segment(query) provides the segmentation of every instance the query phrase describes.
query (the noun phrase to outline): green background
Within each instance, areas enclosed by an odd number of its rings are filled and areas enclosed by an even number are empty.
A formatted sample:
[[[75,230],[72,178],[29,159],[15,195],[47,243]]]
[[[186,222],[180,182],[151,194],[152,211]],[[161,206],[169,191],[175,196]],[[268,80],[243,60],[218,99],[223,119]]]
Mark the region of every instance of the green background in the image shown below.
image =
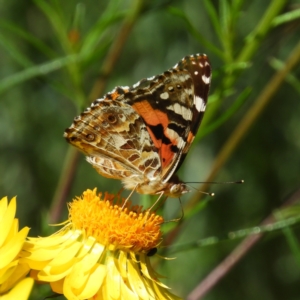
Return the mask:
[[[285,222],[295,217],[295,224],[290,228],[287,222],[280,230],[271,229],[222,280],[205,295],[202,299],[300,299],[300,269],[298,207],[300,176],[300,89],[298,61],[279,84],[270,81],[281,69],[291,55],[300,55],[295,50],[300,39],[300,1],[245,1],[241,0],[223,1],[72,1],[2,1],[0,6],[0,196],[17,197],[20,226],[31,226],[30,236],[49,234],[48,224],[53,216],[54,197],[68,201],[88,188],[98,187],[98,191],[117,192],[121,187],[121,182],[100,177],[80,154],[76,163],[76,152],[67,144],[62,135],[71,122],[92,101],[91,90],[106,78],[106,84],[100,97],[118,85],[131,85],[143,78],[161,73],[174,65],[184,56],[196,53],[205,53],[209,56],[213,70],[213,75],[209,101],[205,117],[192,148],[179,172],[183,181],[206,181],[214,164],[217,164],[217,173],[213,180],[220,182],[244,179],[244,185],[209,185],[209,191],[216,193],[215,197],[201,197],[194,192],[182,197],[185,215],[171,245],[158,251],[162,255],[177,258],[168,262],[153,257],[153,263],[166,278],[164,282],[178,295],[185,298],[242,240],[228,238],[229,232],[250,228],[245,237],[265,218],[280,208],[294,192],[298,192],[288,209],[278,214]],[[274,92],[266,105],[257,110],[256,118],[250,120],[249,130],[245,130],[223,165],[215,161],[235,132],[257,104],[267,100],[260,97],[266,87]],[[180,202],[169,198],[162,212],[167,220],[180,216]],[[155,199],[134,195],[132,199],[149,207]],[[195,242],[213,236],[220,241],[207,246],[196,245]],[[64,203],[62,212],[58,206],[59,217],[57,223],[65,220],[68,212]],[[174,222],[163,227],[167,234],[176,223]],[[33,299],[42,298],[40,290],[34,290]],[[70,32],[78,34],[78,40],[70,39]],[[192,198],[198,199],[190,208],[186,207]],[[112,60],[109,54],[115,48],[116,60]]]

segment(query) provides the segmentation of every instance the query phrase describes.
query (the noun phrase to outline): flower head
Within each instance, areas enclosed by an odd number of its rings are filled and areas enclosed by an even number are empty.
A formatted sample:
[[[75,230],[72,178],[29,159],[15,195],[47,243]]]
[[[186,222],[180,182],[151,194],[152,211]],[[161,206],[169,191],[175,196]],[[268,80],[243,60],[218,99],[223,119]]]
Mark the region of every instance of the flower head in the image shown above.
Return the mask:
[[[9,204],[6,196],[0,200],[0,299],[27,299],[31,290],[34,281],[30,278],[24,278],[29,271],[28,265],[20,263],[18,256],[27,236],[29,229],[27,226],[20,231],[18,231],[18,220],[14,218],[16,210],[16,198],[14,197]]]
[[[179,299],[168,291],[167,287],[159,281],[159,276],[152,268],[148,254],[161,243],[161,234],[160,226],[163,222],[163,218],[148,211],[143,211],[141,206],[133,206],[118,198],[115,204],[116,197],[106,194],[102,200],[101,195],[97,195],[95,189],[85,191],[82,197],[75,199],[69,206],[69,218],[64,227],[53,235],[43,238],[30,238],[23,251],[24,262],[28,263],[33,270],[32,274],[37,280],[50,283],[53,291],[65,295],[67,299]]]

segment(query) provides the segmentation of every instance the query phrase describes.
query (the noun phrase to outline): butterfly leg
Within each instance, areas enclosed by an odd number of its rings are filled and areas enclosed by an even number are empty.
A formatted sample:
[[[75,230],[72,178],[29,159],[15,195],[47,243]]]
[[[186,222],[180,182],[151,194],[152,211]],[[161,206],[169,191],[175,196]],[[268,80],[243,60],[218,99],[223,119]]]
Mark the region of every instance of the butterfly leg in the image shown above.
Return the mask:
[[[126,198],[122,207],[123,210],[126,205],[128,201],[131,197],[135,191],[138,185],[138,183],[130,193],[127,198]]]
[[[179,218],[173,219],[166,221],[164,221],[164,223],[175,222],[179,222],[183,219],[184,215],[184,212],[182,204],[180,197],[178,199],[180,204],[181,210],[181,216]]]
[[[163,191],[159,193],[159,196],[153,205],[150,207],[149,211],[151,211],[159,202],[162,197],[163,197],[164,193]],[[161,205],[165,203],[165,202],[168,197],[167,196],[164,200],[164,202],[163,200],[158,208],[157,206],[157,210],[160,206],[161,208]]]

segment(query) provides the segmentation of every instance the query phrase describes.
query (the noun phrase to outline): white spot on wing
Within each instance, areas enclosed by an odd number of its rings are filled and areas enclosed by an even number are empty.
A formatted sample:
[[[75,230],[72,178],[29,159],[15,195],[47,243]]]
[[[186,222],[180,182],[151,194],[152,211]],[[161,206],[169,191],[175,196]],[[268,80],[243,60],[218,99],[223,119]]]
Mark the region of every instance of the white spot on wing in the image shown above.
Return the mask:
[[[137,88],[140,84],[140,81],[136,83],[133,85],[133,88]]]
[[[169,128],[166,129],[167,137],[171,139],[171,141],[174,140],[176,140],[177,144],[176,142],[178,148],[181,148],[184,144],[185,143],[183,139],[179,136],[177,132]]]
[[[162,93],[160,95],[161,100],[162,99],[168,99],[169,98],[169,94],[166,92]]]
[[[174,103],[174,104],[167,107],[168,110],[172,110],[173,111],[177,114],[182,116],[182,118],[189,121],[192,120],[192,114],[190,109],[183,106],[178,103]]]
[[[207,77],[207,76],[203,74],[202,77],[202,79],[205,84],[209,84],[210,82],[210,77]]]
[[[204,112],[206,107],[204,100],[200,97],[199,96],[195,96],[195,105],[198,112]]]

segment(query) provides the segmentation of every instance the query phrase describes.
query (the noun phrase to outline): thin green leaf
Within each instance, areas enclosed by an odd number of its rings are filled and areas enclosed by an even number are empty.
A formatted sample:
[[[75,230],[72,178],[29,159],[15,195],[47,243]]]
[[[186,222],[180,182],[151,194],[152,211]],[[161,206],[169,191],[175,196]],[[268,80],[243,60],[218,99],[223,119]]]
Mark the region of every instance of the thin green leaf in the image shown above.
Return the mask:
[[[215,46],[206,39],[205,39],[203,35],[199,33],[191,23],[184,13],[180,10],[175,7],[169,7],[168,12],[169,10],[169,13],[174,15],[177,17],[181,18],[185,23],[188,31],[197,39],[200,44],[204,44],[202,45],[207,48],[212,52],[213,52],[222,59],[224,55],[222,51],[221,51]]]
[[[104,36],[105,30],[106,29],[111,25],[124,18],[124,13],[120,12],[122,13],[116,13],[112,15],[107,16],[105,15],[98,20],[98,21],[89,32],[83,42],[82,47],[80,51],[82,54],[86,55],[92,51],[96,51],[95,50],[96,47]],[[110,39],[113,37],[109,36],[107,37]]]
[[[78,3],[76,6],[75,10],[74,19],[72,24],[72,28],[75,29],[79,30],[80,29],[84,26],[81,25],[83,25],[85,17],[85,5],[82,3]]]
[[[92,48],[83,53],[81,51],[81,54],[85,57],[86,57],[84,61],[82,62],[81,66],[82,70],[84,70],[95,63],[99,63],[100,60],[106,55],[109,48],[113,40],[113,38],[112,36],[109,40],[107,37],[107,39],[103,41],[102,40],[100,45],[94,48],[93,52],[92,49]],[[92,50],[92,54],[91,56],[91,52]]]
[[[169,255],[173,255],[181,252],[185,252],[191,250],[204,247],[211,246],[218,244],[224,241],[224,240],[214,236],[213,236],[206,238],[195,241],[184,243],[183,243],[172,245],[168,252]]]
[[[252,90],[249,86],[242,91],[242,92],[235,101],[225,113],[223,113],[221,117],[217,120],[211,124],[205,127],[201,130],[197,136],[196,140],[199,140],[211,132],[215,130],[232,117],[238,110],[243,104],[250,94]]]
[[[208,0],[204,0],[204,5],[213,26],[213,27],[219,38],[220,41],[222,38],[222,32],[220,23],[218,14],[217,13],[212,3],[212,1]]]
[[[246,42],[237,59],[238,62],[242,61],[246,61],[250,60],[261,43],[262,40],[270,29],[272,27],[272,23],[274,19],[280,12],[283,8],[287,1],[288,0],[274,0],[270,2],[270,3],[264,14],[258,23],[256,27],[246,38]]]
[[[183,251],[210,246],[224,242],[245,238],[250,235],[254,235],[271,232],[277,231],[279,230],[288,231],[288,242],[290,246],[292,251],[297,259],[298,263],[300,263],[300,249],[297,237],[294,234],[289,227],[290,226],[299,223],[300,219],[299,217],[297,218],[293,217],[288,219],[277,221],[271,224],[242,229],[240,230],[229,232],[223,236],[213,236],[195,241],[174,245],[169,253],[177,253]]]
[[[288,73],[285,79],[298,93],[300,96],[300,82],[296,76],[291,73]],[[284,63],[281,61],[274,58],[273,58],[271,59],[270,60],[270,64],[274,69],[278,71],[284,67]]]
[[[235,0],[231,1],[231,27],[233,28],[237,28],[237,22],[239,19],[242,12],[242,5],[243,5],[245,1],[243,0]]]
[[[45,14],[52,25],[52,26],[55,31],[56,35],[59,39],[60,43],[64,50],[66,54],[70,54],[72,49],[69,42],[67,34],[67,26],[64,21],[66,19],[62,16],[61,15],[62,13],[56,11],[47,1],[41,0],[34,0],[37,5],[43,12]]]
[[[15,61],[19,64],[24,67],[28,67],[32,66],[32,62],[21,52],[18,46],[14,44],[5,36],[0,33],[0,44]]]
[[[232,11],[236,12],[240,11],[243,4],[244,4],[245,0],[233,0],[231,1]]]
[[[294,256],[295,257],[298,264],[299,267],[300,265],[300,246],[298,240],[298,239],[295,235],[291,228],[287,227],[286,226],[283,230],[283,232],[287,240],[289,246]]]
[[[0,81],[0,94],[12,87],[25,81],[38,76],[43,76],[54,71],[62,68],[70,64],[77,62],[83,58],[77,55],[70,55],[65,57],[56,59],[46,63],[31,67],[5,78]]]
[[[15,24],[6,20],[1,19],[3,20],[0,20],[0,26],[1,28],[9,30],[10,33],[13,33],[20,38],[24,39],[26,41],[41,52],[41,53],[45,54],[48,58],[54,58],[58,55],[55,52],[38,38],[37,38],[29,32],[21,28]]]
[[[220,25],[223,38],[228,36],[229,32],[229,28],[230,26],[229,22],[230,18],[229,14],[230,10],[227,0],[221,0],[219,1],[220,13]]]
[[[233,60],[232,46],[231,25],[231,15],[230,17],[231,10],[228,4],[227,0],[221,0],[219,1],[220,5],[220,20],[222,32],[222,38],[220,42],[222,43],[225,52],[226,62],[230,64]]]
[[[282,227],[282,229],[287,241],[290,248],[300,267],[300,245],[297,238],[294,233],[290,226],[291,226],[299,222],[300,218],[299,213],[300,212],[296,204],[296,208],[294,212],[294,216],[289,218],[287,218],[283,215],[285,215],[285,210],[281,211],[281,210],[275,212],[276,219],[280,220],[277,222],[283,222],[285,226]],[[287,208],[291,211],[290,212],[293,210],[294,206]]]
[[[273,19],[272,24],[273,27],[279,26],[279,25],[290,22],[299,18],[300,18],[300,8],[295,10],[294,10],[280,15]]]

